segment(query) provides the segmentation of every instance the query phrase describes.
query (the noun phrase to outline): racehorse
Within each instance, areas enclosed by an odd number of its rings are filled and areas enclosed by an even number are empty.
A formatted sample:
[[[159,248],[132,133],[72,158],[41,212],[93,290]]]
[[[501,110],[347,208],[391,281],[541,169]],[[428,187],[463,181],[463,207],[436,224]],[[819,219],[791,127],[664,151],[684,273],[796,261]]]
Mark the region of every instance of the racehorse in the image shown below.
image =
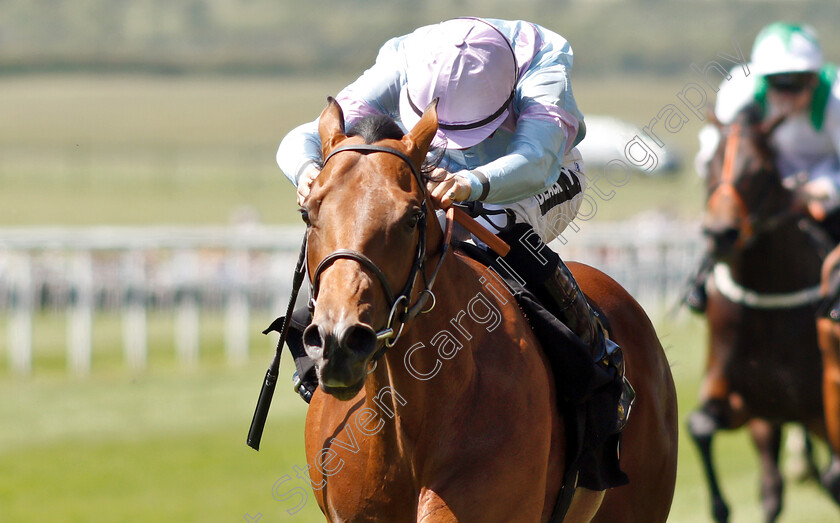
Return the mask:
[[[549,521],[560,492],[566,456],[564,418],[558,414],[554,377],[531,329],[514,301],[481,265],[457,251],[445,257],[446,237],[438,222],[420,170],[438,126],[435,102],[428,107],[418,124],[404,136],[346,136],[341,108],[332,98],[318,120],[324,164],[301,210],[308,225],[307,266],[312,287],[313,317],[302,338],[308,355],[315,361],[321,383],[311,400],[306,422],[306,449],[310,478],[319,506],[329,521],[438,522],[465,521]],[[652,325],[640,306],[614,281],[594,268],[570,264],[585,294],[607,315],[615,341],[623,348],[628,378],[636,387],[636,402],[621,442],[621,465],[631,482],[606,493],[577,489],[565,521],[664,522],[670,510],[676,474],[677,430],[675,390],[667,361]]]
[[[702,229],[710,244],[714,268],[707,283],[708,297],[707,309],[708,345],[706,367],[699,395],[699,407],[689,416],[689,429],[701,455],[711,495],[713,515],[718,522],[728,521],[729,510],[718,485],[710,451],[714,432],[748,425],[759,454],[762,470],[761,493],[765,520],[772,523],[781,512],[783,481],[778,466],[783,422],[798,422],[817,435],[825,436],[821,387],[821,357],[817,342],[815,313],[819,296],[820,266],[825,252],[817,229],[802,212],[796,210],[793,191],[785,187],[775,165],[769,136],[782,119],[764,120],[759,108],[752,105],[741,111],[729,127],[717,123],[723,137],[709,166],[707,202]]]
[[[823,482],[832,493],[840,497],[840,324],[835,317],[819,317],[817,325],[819,345],[823,355],[823,395],[825,410],[825,417],[828,439],[834,458],[830,467],[823,477]],[[822,271],[822,294],[830,296],[831,291],[837,288],[838,267],[840,267],[840,244],[825,258]]]

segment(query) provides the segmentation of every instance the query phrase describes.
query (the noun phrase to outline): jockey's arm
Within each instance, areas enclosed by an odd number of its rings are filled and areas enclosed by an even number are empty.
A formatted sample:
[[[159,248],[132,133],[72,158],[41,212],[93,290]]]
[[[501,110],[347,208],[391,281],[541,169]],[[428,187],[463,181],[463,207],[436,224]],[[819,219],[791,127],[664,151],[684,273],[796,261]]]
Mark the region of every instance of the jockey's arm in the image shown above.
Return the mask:
[[[694,161],[695,170],[700,177],[705,178],[708,176],[709,164],[713,158],[718,147],[720,139],[720,131],[715,125],[707,124],[703,126],[698,134],[699,148]]]
[[[558,51],[555,60],[543,57],[540,64],[533,66],[524,73],[517,86],[514,102],[514,109],[518,116],[513,136],[504,155],[474,170],[484,176],[489,189],[483,201],[498,204],[516,202],[538,193],[553,185],[558,179],[563,156],[579,142],[583,134],[583,121],[573,97],[568,74],[567,55]],[[471,171],[463,171],[456,173],[468,179],[471,187],[470,200],[479,199],[485,187],[478,175]]]
[[[487,203],[502,204],[519,201],[545,190],[557,181],[565,142],[565,135],[558,125],[543,121],[526,119],[518,120],[516,130],[505,155],[491,161],[473,170],[466,170],[453,173],[467,179],[471,188],[468,200],[478,200],[485,189],[484,183],[489,186],[486,197],[482,200]],[[486,181],[481,179],[482,174]]]
[[[397,115],[399,94],[403,69],[400,65],[400,46],[405,37],[389,39],[380,50],[374,65],[363,73],[359,78],[340,92],[336,97],[344,115],[346,128],[365,116],[373,114],[385,114],[393,117]],[[278,148],[276,159],[278,165],[291,182],[298,187],[299,201],[308,193],[308,186],[318,174],[321,163],[321,144],[318,132],[318,119],[295,128],[284,137]],[[301,180],[306,187],[300,187]]]
[[[809,169],[803,176],[807,181],[798,190],[813,217],[821,221],[828,214],[840,209],[840,84],[836,84],[827,108],[823,124],[834,147],[834,153]]]

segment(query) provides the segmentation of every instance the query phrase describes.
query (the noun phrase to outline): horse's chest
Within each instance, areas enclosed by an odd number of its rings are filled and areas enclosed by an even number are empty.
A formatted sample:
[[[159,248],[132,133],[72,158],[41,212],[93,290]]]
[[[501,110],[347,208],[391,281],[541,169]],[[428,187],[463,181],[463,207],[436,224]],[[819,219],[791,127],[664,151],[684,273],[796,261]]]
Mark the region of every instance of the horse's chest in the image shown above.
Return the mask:
[[[361,451],[351,457],[346,455],[343,468],[334,475],[325,478],[326,484],[322,494],[322,505],[332,521],[413,521],[416,515],[418,494],[411,479],[408,466],[400,460],[385,460],[375,455],[371,456],[368,452]]]
[[[756,312],[745,315],[737,329],[731,329],[731,335],[720,340],[725,346],[725,372],[732,391],[737,392],[755,414],[770,418],[783,417],[810,416],[819,406],[821,376],[819,372],[820,366],[813,315],[809,308],[801,311]]]

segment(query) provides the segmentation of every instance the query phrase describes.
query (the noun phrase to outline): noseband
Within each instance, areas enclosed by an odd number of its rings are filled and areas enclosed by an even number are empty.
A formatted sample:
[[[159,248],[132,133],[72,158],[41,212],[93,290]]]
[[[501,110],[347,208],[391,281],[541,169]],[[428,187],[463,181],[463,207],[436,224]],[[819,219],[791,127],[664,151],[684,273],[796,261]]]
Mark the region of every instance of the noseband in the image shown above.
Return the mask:
[[[319,281],[322,274],[332,263],[339,259],[347,259],[354,260],[375,275],[384,291],[390,310],[388,321],[384,328],[376,333],[377,339],[384,340],[387,347],[393,346],[399,338],[406,323],[421,313],[429,312],[436,305],[432,287],[450,243],[452,221],[448,215],[446,236],[439,260],[431,276],[427,278],[425,272],[426,250],[426,227],[427,217],[426,198],[421,202],[421,216],[418,222],[419,238],[412,267],[407,280],[399,294],[395,295],[383,271],[368,257],[359,251],[348,249],[338,249],[323,258],[310,278],[310,310],[314,310],[319,288]],[[337,147],[324,159],[324,165],[339,152],[352,151],[364,154],[381,152],[396,156],[404,161],[410,168],[421,191],[425,195],[424,183],[419,171],[405,153],[391,147],[368,144],[361,144]],[[411,292],[415,285],[417,276],[422,271],[425,285],[416,303],[410,306]],[[395,334],[392,324],[396,320],[400,322],[399,331]],[[424,310],[425,303],[431,296],[432,302],[431,306]]]
[[[740,124],[736,123],[731,125],[724,149],[724,156],[720,182],[709,197],[708,204],[711,208],[715,201],[725,195],[731,197],[734,201],[741,219],[743,236],[749,238],[753,233],[752,221],[747,207],[742,196],[736,187],[734,178],[735,162],[740,141]]]
[[[731,197],[734,201],[742,224],[741,229],[742,234],[738,241],[741,246],[749,243],[755,236],[773,229],[797,215],[790,210],[785,210],[772,216],[761,223],[757,223],[757,218],[752,215],[741,193],[736,186],[735,173],[735,163],[742,136],[740,123],[733,123],[730,127],[724,149],[724,156],[720,181],[709,197],[707,205],[710,209],[715,201],[725,195]]]

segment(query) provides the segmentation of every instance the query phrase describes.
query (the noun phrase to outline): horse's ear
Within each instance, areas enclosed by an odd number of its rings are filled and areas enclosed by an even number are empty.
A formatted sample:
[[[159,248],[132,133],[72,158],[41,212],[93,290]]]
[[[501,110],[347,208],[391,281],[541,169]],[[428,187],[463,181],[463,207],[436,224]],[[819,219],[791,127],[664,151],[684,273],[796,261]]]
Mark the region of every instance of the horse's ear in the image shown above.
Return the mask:
[[[717,117],[713,104],[711,104],[706,106],[706,116],[710,124],[713,125],[719,129],[720,129],[724,126]]]
[[[439,98],[435,98],[425,109],[423,115],[417,123],[402,140],[408,149],[411,156],[419,155],[421,162],[424,158],[438,129],[437,104]]]
[[[318,129],[322,146],[322,157],[326,158],[331,150],[341,141],[346,138],[343,112],[340,106],[333,97],[327,97],[327,106],[322,112],[319,118]]]

